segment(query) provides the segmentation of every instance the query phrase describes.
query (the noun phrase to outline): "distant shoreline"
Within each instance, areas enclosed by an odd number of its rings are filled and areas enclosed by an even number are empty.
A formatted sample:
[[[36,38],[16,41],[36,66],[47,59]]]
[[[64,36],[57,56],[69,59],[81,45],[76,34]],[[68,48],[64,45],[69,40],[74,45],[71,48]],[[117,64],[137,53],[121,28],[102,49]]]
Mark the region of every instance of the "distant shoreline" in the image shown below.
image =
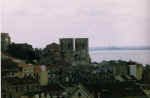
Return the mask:
[[[107,51],[105,50],[110,51],[119,51],[117,50],[121,51],[132,50],[149,50],[150,52],[150,47],[96,47],[94,48],[89,48],[89,51]]]

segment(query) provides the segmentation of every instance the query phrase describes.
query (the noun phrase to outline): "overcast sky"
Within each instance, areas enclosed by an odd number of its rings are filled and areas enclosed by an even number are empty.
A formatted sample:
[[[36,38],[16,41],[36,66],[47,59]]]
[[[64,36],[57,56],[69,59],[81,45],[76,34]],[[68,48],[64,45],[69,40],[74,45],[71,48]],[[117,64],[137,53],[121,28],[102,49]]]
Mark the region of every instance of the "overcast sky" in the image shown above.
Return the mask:
[[[8,32],[12,38],[12,41],[17,42],[26,42],[31,44],[35,47],[43,47],[47,44],[54,42],[58,42],[60,37],[88,37],[89,39],[90,47],[103,46],[137,46],[150,45],[150,5],[150,0],[2,0],[2,7],[1,12],[2,18],[1,22],[2,28],[1,28],[3,32]]]

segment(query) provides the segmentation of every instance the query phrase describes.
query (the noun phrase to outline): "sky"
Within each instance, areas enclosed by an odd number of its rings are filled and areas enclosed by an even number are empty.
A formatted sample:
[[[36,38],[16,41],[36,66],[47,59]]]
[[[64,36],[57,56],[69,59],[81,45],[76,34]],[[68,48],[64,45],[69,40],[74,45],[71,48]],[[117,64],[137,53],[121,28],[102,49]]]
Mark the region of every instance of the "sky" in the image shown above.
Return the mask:
[[[35,47],[42,48],[51,43],[55,42],[59,43],[59,38],[68,37],[74,37],[72,38],[81,37],[89,37],[89,47],[106,46],[150,46],[150,14],[149,10],[150,4],[150,0],[2,0],[0,12],[1,13],[0,28],[1,32],[5,32],[9,33],[11,37],[13,42],[20,43],[30,43]]]

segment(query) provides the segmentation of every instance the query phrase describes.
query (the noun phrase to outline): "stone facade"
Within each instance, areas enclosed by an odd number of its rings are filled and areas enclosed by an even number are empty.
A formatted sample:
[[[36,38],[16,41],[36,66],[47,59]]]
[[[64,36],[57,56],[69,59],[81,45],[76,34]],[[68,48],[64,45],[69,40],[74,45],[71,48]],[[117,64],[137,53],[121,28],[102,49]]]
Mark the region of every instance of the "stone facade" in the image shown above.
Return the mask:
[[[64,39],[60,39],[60,42],[61,54],[62,57],[65,62],[70,64],[71,61],[72,63],[74,58],[73,57],[73,38],[62,38]]]
[[[139,80],[143,79],[142,78],[143,68],[141,65],[129,65],[129,74],[133,76]]]
[[[88,44],[88,38],[76,38],[75,41],[75,61],[82,64],[90,62],[89,61],[89,54],[88,47],[89,49]]]
[[[1,33],[1,48],[3,52],[7,50],[8,49],[8,45],[11,43],[11,39],[8,33]]]
[[[61,40],[60,38],[61,51],[64,52],[72,52],[73,50],[73,46],[74,48],[73,43],[74,39],[72,38],[62,38]]]
[[[71,64],[72,65],[84,64],[88,64],[90,61],[88,47],[89,49],[88,44],[88,38],[75,38],[77,39],[71,38],[64,38],[60,39],[61,54],[65,61]]]

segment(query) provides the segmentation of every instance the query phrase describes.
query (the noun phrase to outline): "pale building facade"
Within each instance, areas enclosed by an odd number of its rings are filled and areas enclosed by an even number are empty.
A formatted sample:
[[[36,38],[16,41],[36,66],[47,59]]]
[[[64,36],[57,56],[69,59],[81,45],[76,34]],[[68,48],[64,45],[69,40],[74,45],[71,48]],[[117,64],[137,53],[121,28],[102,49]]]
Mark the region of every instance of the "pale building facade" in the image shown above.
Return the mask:
[[[48,71],[46,70],[46,66],[42,65],[41,67],[40,78],[40,85],[43,86],[47,86],[48,84]]]

